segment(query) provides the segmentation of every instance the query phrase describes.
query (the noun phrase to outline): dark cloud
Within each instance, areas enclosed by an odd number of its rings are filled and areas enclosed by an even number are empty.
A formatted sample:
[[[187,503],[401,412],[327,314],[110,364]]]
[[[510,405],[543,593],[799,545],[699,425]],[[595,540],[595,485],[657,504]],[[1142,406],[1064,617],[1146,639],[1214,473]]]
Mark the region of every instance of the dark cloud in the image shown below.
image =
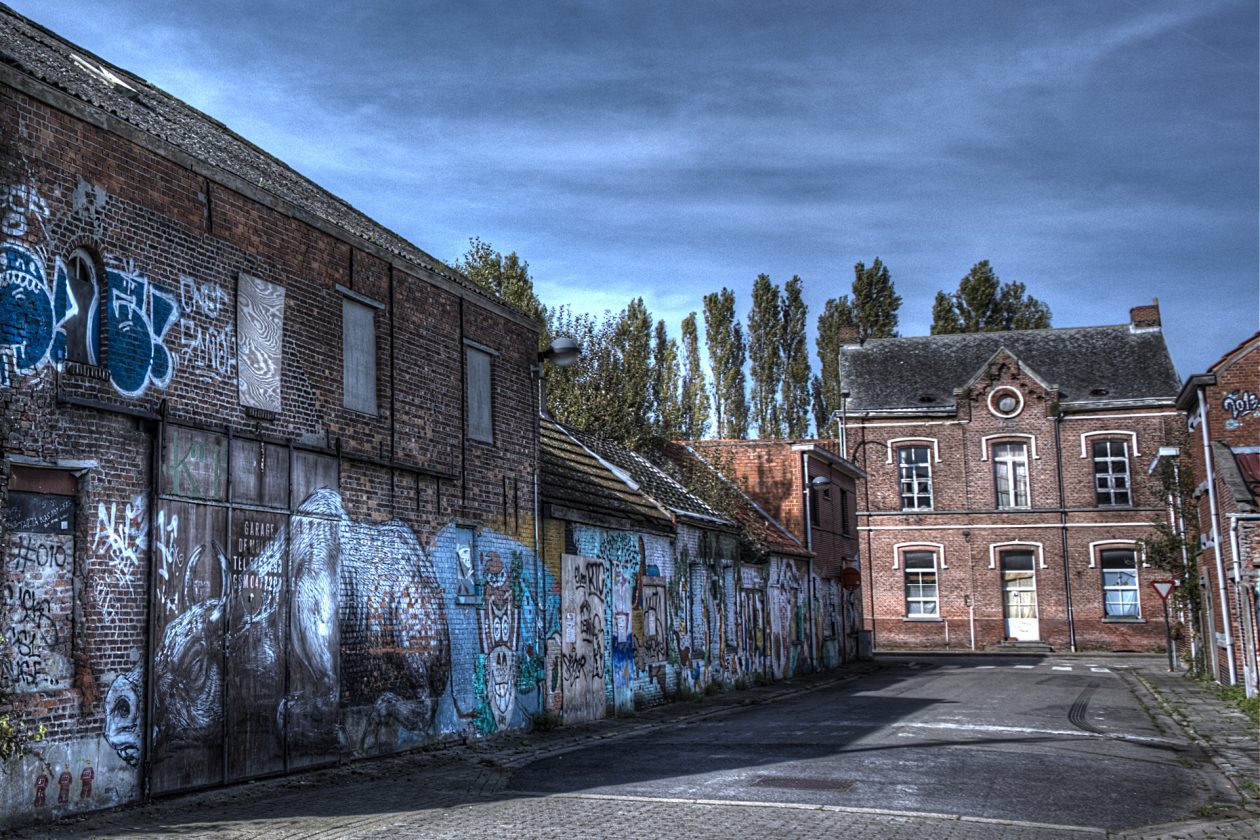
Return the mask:
[[[1130,306],[1160,296],[1170,345],[1183,375],[1202,368],[1257,326],[1258,280],[1257,10],[1254,3],[1157,0],[1039,4],[989,2],[418,3],[211,2],[196,4],[125,0],[66,5],[9,0],[23,13],[202,108],[430,251],[454,258],[474,233],[530,259],[543,288],[580,308],[621,308],[614,295],[645,293],[654,311],[675,323],[711,289],[731,285],[744,303],[755,274],[802,275],[813,311],[847,287],[855,260],[885,259],[904,298],[903,332],[926,332],[935,290],[954,287],[971,264],[983,258],[1051,304],[1059,325],[1123,321]]]

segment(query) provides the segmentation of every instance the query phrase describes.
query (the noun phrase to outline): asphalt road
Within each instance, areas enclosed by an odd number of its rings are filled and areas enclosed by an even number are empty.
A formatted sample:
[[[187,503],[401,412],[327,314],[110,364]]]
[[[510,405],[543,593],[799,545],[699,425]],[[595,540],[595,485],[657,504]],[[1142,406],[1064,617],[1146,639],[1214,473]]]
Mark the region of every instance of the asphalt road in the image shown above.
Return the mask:
[[[1126,664],[1120,660],[1041,657],[880,657],[887,668],[854,682],[736,711],[713,719],[682,723],[608,745],[594,745],[517,768],[506,790],[537,794],[591,794],[659,799],[690,799],[808,804],[921,812],[1073,826],[1118,829],[1186,819],[1214,797],[1215,771],[1178,732],[1161,732],[1123,681]]]
[[[1200,838],[1255,837],[1254,824],[1209,823],[1197,819],[1238,798],[1209,759],[1168,716],[1144,710],[1133,668],[1163,668],[1158,658],[880,656],[879,662],[784,684],[650,710],[638,716],[539,733],[510,733],[484,742],[401,755],[181,796],[20,830],[16,837],[149,840],[174,837],[243,840],[349,840],[410,837],[491,840],[574,837],[697,838],[736,840],[812,837],[878,838],[882,840],[1091,840],[1104,837]]]

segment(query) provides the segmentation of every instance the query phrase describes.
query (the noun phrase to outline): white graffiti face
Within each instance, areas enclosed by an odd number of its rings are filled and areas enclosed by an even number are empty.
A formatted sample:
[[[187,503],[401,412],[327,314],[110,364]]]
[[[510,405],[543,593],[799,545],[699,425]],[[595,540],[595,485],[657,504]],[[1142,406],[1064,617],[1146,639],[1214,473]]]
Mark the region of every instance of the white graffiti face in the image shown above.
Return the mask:
[[[496,725],[502,730],[509,726],[515,703],[516,654],[512,649],[505,646],[500,646],[492,649],[487,655],[486,665],[487,673],[487,682],[490,689],[492,710]]]
[[[139,727],[141,718],[140,699],[141,693],[139,668],[115,678],[106,696],[106,724],[104,738],[127,764],[134,766],[139,764],[141,752]]]

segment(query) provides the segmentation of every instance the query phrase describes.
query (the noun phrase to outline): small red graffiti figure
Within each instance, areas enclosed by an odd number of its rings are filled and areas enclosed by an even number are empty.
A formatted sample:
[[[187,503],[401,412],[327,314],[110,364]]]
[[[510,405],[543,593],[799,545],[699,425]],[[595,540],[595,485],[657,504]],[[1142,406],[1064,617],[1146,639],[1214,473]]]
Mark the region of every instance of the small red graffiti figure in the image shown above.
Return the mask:
[[[35,796],[34,807],[45,807],[46,803],[46,792],[49,782],[49,777],[45,774],[40,774],[37,778],[35,785]]]
[[[85,799],[90,798],[94,776],[94,771],[89,761],[84,768],[80,776],[81,784],[80,799]]]
[[[58,803],[65,804],[69,802],[70,794],[70,790],[73,780],[73,776],[67,768],[59,775],[59,784]]]

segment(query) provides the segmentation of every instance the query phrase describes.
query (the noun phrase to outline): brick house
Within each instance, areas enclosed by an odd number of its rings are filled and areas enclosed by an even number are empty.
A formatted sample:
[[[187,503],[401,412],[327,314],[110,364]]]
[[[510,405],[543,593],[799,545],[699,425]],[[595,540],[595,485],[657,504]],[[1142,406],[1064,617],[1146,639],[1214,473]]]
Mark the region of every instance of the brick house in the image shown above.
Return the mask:
[[[41,758],[14,758],[0,776],[0,826],[113,806],[153,794],[233,781],[523,725],[541,705],[539,628],[553,629],[542,598],[551,585],[534,559],[537,410],[532,379],[539,325],[483,293],[442,264],[198,111],[7,9],[0,9],[0,171],[3,189],[0,296],[0,546],[5,573],[0,686],[16,719],[50,727]]]
[[[734,482],[756,507],[794,536],[805,548],[809,557],[806,578],[811,584],[806,613],[808,663],[811,668],[829,667],[857,658],[862,617],[862,567],[857,528],[857,483],[866,477],[864,471],[835,453],[830,442],[805,440],[703,440],[687,442],[688,446]]]
[[[867,618],[878,648],[990,648],[1007,641],[1044,644],[1056,649],[1152,650],[1164,644],[1161,604],[1148,584],[1141,543],[1163,512],[1161,492],[1142,470],[1182,420],[1174,402],[1181,384],[1167,353],[1157,303],[1132,309],[1130,323],[1122,325],[856,341],[853,333],[842,344],[841,374],[848,396],[844,410],[844,437],[851,458],[867,472],[857,515],[869,576]]]
[[[1250,697],[1257,694],[1257,612],[1260,583],[1260,513],[1256,512],[1260,483],[1260,332],[1229,351],[1204,373],[1190,376],[1176,402],[1189,419],[1185,450],[1180,453],[1181,468],[1191,470],[1195,496],[1181,503],[1196,506],[1203,547],[1198,559],[1202,629],[1201,636],[1209,650],[1208,665],[1214,678],[1226,685],[1242,685]]]

